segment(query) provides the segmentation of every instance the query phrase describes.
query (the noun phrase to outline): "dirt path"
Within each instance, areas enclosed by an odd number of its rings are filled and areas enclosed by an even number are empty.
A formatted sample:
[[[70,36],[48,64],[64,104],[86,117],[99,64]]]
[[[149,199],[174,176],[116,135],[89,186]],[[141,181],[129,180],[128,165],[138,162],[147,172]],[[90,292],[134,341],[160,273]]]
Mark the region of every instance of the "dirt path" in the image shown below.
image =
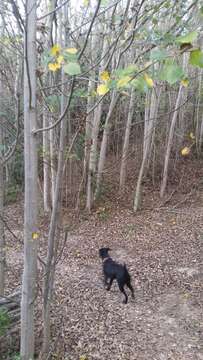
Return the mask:
[[[53,328],[59,330],[57,340],[60,344],[60,350],[57,354],[57,358],[74,360],[85,354],[89,360],[99,359],[126,360],[144,359],[163,360],[167,359],[190,360],[203,359],[202,336],[203,321],[202,313],[200,254],[203,230],[202,223],[202,214],[199,209],[184,209],[173,213],[166,211],[144,212],[135,217],[130,211],[124,210],[102,220],[94,219],[82,224],[77,233],[71,234],[67,244],[65,256],[57,271],[57,289],[56,305],[57,321]],[[98,258],[98,247],[107,245],[114,249],[112,256],[127,263],[133,278],[136,296],[134,302],[130,297],[127,305],[122,305],[122,297],[115,283],[110,292],[106,292],[103,288],[101,270],[101,264]],[[60,355],[61,349],[65,355]]]
[[[192,207],[172,211],[168,209],[142,212],[135,216],[131,211],[124,209],[112,212],[102,208],[89,218],[83,221],[76,230],[69,234],[62,260],[57,266],[56,279],[56,290],[52,315],[52,328],[53,340],[52,345],[53,359],[77,360],[84,355],[89,360],[122,360],[203,360],[203,339],[202,274],[201,259],[203,232],[203,209]],[[134,301],[129,295],[129,302],[126,306],[122,304],[122,297],[115,283],[110,292],[105,291],[103,287],[100,261],[98,257],[98,248],[107,244],[113,249],[112,256],[121,261],[125,261],[132,276],[136,296]],[[10,247],[8,259],[8,265],[12,270],[9,274],[10,283],[14,282],[14,273],[18,274],[16,283],[20,282],[22,259],[20,249],[16,255],[15,248]]]

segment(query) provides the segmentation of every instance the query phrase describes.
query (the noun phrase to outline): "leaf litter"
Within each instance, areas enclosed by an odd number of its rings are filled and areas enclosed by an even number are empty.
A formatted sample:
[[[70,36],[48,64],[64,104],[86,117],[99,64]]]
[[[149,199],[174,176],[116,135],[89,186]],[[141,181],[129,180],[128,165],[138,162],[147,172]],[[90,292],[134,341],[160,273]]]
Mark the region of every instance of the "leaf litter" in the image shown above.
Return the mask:
[[[193,204],[189,207],[183,205],[174,212],[168,207],[151,211],[143,211],[135,215],[129,209],[118,207],[110,210],[106,217],[101,217],[98,211],[78,222],[77,227],[69,233],[67,242],[61,260],[57,265],[55,283],[55,288],[51,319],[52,327],[51,359],[78,360],[83,357],[89,360],[103,359],[120,360],[146,360],[150,359],[157,360],[203,360],[202,347],[203,343],[202,292],[202,269],[203,209]],[[119,261],[126,262],[132,277],[135,290],[135,301],[130,296],[128,305],[122,304],[122,296],[115,283],[109,292],[105,291],[102,280],[101,263],[98,257],[98,249],[103,246],[108,246],[112,248],[111,255]],[[7,287],[9,292],[21,283],[23,258],[22,253],[22,247],[7,230],[8,248],[7,262],[8,266],[8,280]],[[8,206],[7,216],[11,223],[11,228],[22,239],[22,207]],[[42,327],[41,306],[41,293],[39,289],[36,333],[39,342],[41,338]],[[45,253],[45,245],[46,241],[42,241],[40,250],[42,258]],[[41,227],[46,234],[46,223]],[[64,223],[67,220],[64,214]]]

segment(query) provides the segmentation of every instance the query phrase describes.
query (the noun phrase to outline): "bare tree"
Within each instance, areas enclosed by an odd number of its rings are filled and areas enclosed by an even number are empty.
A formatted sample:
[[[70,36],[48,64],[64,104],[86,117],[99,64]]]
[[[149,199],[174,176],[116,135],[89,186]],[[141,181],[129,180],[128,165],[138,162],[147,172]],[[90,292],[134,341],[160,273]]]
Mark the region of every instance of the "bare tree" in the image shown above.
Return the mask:
[[[46,263],[45,270],[44,289],[43,302],[43,316],[44,324],[42,357],[45,359],[47,358],[49,352],[50,340],[50,309],[52,300],[53,292],[53,286],[56,262],[58,242],[56,235],[58,222],[59,222],[60,214],[61,201],[63,180],[63,169],[64,161],[65,145],[67,125],[67,119],[63,118],[60,125],[60,133],[59,154],[57,171],[56,176],[56,182],[54,190],[54,195],[53,202],[50,225],[48,239],[48,247]],[[62,46],[67,46],[68,38],[69,20],[68,7],[67,3],[62,10],[62,15],[60,25],[60,42]],[[65,90],[67,91],[66,87],[62,84],[61,107],[61,114],[63,114],[66,106],[65,101]],[[62,69],[62,83],[64,84],[65,80],[65,74]],[[70,98],[73,94],[69,88],[70,93],[68,102],[70,102]]]
[[[168,177],[168,168],[171,150],[173,142],[173,139],[176,122],[179,109],[178,109],[181,103],[182,96],[182,92],[184,88],[182,85],[180,85],[176,102],[175,107],[175,111],[174,111],[172,119],[169,133],[168,137],[168,141],[166,150],[164,166],[163,178],[162,181],[160,193],[160,197],[163,198],[166,188]]]
[[[120,191],[122,191],[124,187],[126,178],[127,157],[128,153],[129,143],[130,133],[133,116],[135,104],[136,94],[134,89],[131,90],[129,109],[128,114],[125,131],[123,146],[121,163],[120,174]]]
[[[138,178],[137,183],[134,201],[134,211],[138,210],[141,204],[141,193],[142,181],[145,170],[150,153],[148,152],[150,151],[153,132],[156,122],[157,115],[160,99],[160,87],[157,87],[157,91],[156,93],[156,88],[154,88],[146,95],[145,112],[144,132],[143,149],[143,156],[141,165]]]
[[[3,223],[4,211],[4,168],[1,164],[0,167],[0,296],[4,296],[5,280],[5,265],[6,261],[5,244],[4,221]],[[0,146],[2,146],[3,142],[3,122],[0,116]],[[2,99],[3,98],[2,93],[2,82],[0,77],[0,99]],[[1,109],[1,104],[0,107]]]

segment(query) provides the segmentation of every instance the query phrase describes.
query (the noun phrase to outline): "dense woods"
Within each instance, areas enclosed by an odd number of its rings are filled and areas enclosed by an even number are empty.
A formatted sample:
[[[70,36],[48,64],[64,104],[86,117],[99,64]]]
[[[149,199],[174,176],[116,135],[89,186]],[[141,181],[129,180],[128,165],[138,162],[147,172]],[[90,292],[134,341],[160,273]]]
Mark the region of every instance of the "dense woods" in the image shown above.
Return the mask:
[[[202,359],[200,327],[201,274],[202,202],[203,102],[203,8],[201,0],[114,0],[65,0],[25,0],[2,0],[0,6],[0,347],[1,359],[111,359],[190,359]],[[98,251],[104,244],[114,248],[116,257],[130,265],[132,277],[136,277],[135,298],[133,304],[121,305],[113,290],[107,294],[103,289]],[[180,323],[194,319],[193,333],[174,332],[181,343],[180,348],[163,345],[169,341],[164,331],[170,333],[170,324],[162,326],[166,313],[159,313],[159,320],[147,316],[157,303],[168,305],[176,303],[175,317]],[[112,326],[107,327],[105,317],[111,297],[113,312],[109,317]],[[153,325],[155,330],[151,330],[153,342],[145,339],[145,327]],[[159,277],[160,252],[164,254],[163,277]],[[135,331],[141,326],[140,335],[130,334],[131,320]],[[168,295],[168,299],[154,298],[164,290]],[[195,339],[188,351],[186,344],[190,337]],[[154,350],[160,330],[163,339]],[[189,303],[183,304],[181,290]],[[124,331],[117,327],[122,318]],[[151,252],[155,259],[151,270]],[[159,243],[160,238],[167,240],[164,244]],[[85,291],[90,291],[89,297],[85,298]],[[76,327],[74,321],[81,316]],[[153,293],[157,286],[159,293]],[[87,322],[92,319],[92,326]]]

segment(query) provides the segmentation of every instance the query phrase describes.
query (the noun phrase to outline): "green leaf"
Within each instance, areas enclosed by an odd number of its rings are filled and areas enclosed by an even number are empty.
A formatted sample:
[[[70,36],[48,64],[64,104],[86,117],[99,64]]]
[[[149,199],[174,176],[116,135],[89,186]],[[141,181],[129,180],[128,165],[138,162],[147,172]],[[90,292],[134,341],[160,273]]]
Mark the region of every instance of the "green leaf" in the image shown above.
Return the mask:
[[[164,8],[170,8],[171,4],[170,1],[168,1],[164,4]]]
[[[133,76],[138,70],[137,66],[133,64],[132,64],[127,67],[123,69],[117,69],[114,73],[118,78],[122,78],[126,76]]]
[[[143,77],[140,77],[131,81],[131,85],[137,90],[140,92],[146,92],[148,91],[148,87],[146,83],[146,82]]]
[[[167,81],[168,83],[172,85],[176,83],[177,81],[182,79],[184,77],[184,73],[182,68],[178,65],[175,63],[173,64],[166,64],[163,68],[160,74],[160,79],[163,80]]]
[[[176,16],[175,19],[176,19],[176,23],[179,23],[180,22],[182,18],[180,16]]]
[[[73,54],[69,53],[66,51],[64,51],[63,53],[64,61],[67,63],[72,62],[76,63],[74,62],[77,62],[78,58],[78,53]]]
[[[185,35],[181,36],[179,36],[176,40],[176,42],[181,43],[190,43],[194,41],[194,39],[195,41],[198,35],[198,32],[196,31],[192,31],[194,32],[191,32]]]
[[[153,24],[156,25],[158,24],[158,22],[157,18],[153,18],[152,21]]]
[[[71,62],[69,63],[63,67],[65,73],[66,73],[70,75],[77,75],[81,73],[80,65],[77,63],[75,62]]]
[[[168,55],[166,51],[163,49],[155,49],[157,50],[152,50],[150,56],[150,60],[155,60],[156,62],[156,60],[160,61],[166,59]]]
[[[173,44],[176,39],[176,37],[174,35],[167,32],[164,36],[163,38],[163,42],[166,46],[167,45]]]
[[[198,49],[198,50],[191,51],[190,56],[189,62],[191,65],[203,68],[203,53],[202,51]]]
[[[117,88],[119,88],[126,87],[129,83],[131,79],[131,77],[129,76],[125,76],[121,78],[120,78],[117,83]]]

